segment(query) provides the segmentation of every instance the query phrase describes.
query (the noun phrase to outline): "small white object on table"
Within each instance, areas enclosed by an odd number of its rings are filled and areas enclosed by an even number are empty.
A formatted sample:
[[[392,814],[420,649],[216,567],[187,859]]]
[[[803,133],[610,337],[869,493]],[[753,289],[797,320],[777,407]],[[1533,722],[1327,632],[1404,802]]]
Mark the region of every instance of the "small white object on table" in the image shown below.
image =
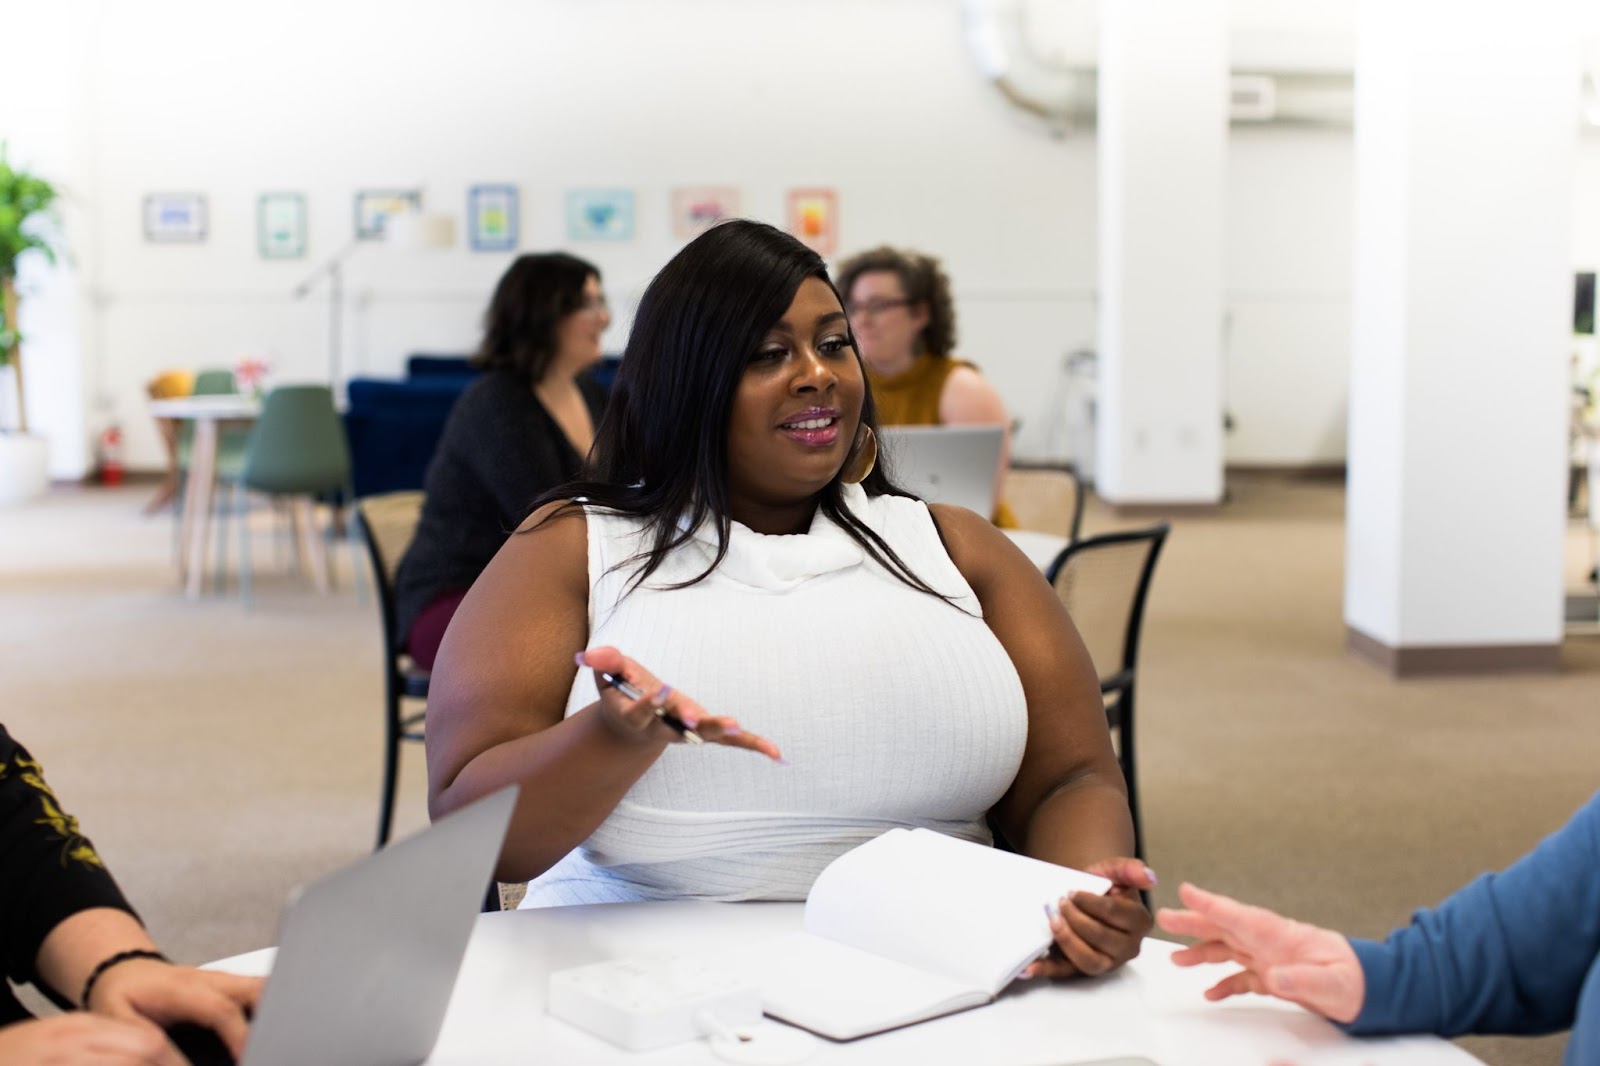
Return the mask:
[[[972,1063],[1065,1064],[1122,1055],[1146,1055],[1162,1066],[1207,1066],[1288,1061],[1304,1066],[1462,1066],[1479,1060],[1434,1036],[1354,1040],[1321,1018],[1278,1000],[1247,996],[1212,1005],[1203,999],[1202,991],[1232,969],[1226,966],[1176,967],[1168,957],[1177,945],[1148,938],[1140,957],[1110,976],[1092,980],[1021,982],[988,1006],[844,1043],[817,1039],[808,1064],[917,1063],[921,1066],[968,1066]],[[691,956],[735,966],[766,942],[801,928],[803,904],[668,902],[549,908],[486,914],[478,919],[430,1066],[510,1066],[533,1062],[605,1066],[643,1061],[635,1054],[552,1017],[545,1011],[551,972],[613,959],[667,955]],[[708,1041],[693,1041],[647,1053],[652,1066],[722,1063]],[[272,948],[215,962],[208,968],[258,974],[271,970]]]

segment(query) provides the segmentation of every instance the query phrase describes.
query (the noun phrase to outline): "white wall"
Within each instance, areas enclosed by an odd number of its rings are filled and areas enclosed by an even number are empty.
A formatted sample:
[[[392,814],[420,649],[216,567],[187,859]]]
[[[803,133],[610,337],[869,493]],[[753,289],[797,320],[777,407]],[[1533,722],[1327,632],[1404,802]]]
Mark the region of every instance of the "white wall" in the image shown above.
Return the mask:
[[[888,240],[942,254],[958,291],[963,353],[980,363],[1024,422],[1017,451],[1034,456],[1066,448],[1064,354],[1094,344],[1096,164],[1092,130],[1053,140],[1003,102],[971,61],[959,0],[389,0],[211,4],[193,0],[58,0],[79,24],[39,42],[45,71],[53,56],[73,59],[40,93],[5,94],[0,136],[25,112],[63,113],[50,94],[84,97],[72,110],[85,159],[71,169],[88,217],[75,244],[89,319],[72,343],[82,345],[81,377],[50,410],[63,435],[87,442],[105,416],[123,423],[132,466],[159,466],[160,450],[143,406],[142,382],[162,367],[230,364],[244,353],[266,355],[279,382],[326,374],[328,311],[325,289],[298,303],[289,291],[348,238],[356,189],[422,185],[431,208],[462,215],[468,185],[503,180],[521,186],[524,250],[566,247],[600,264],[619,316],[606,345],[619,350],[638,292],[675,248],[666,207],[674,185],[737,184],[748,215],[780,222],[787,187],[832,184],[840,192],[843,253]],[[1238,427],[1225,441],[1230,461],[1297,463],[1343,458],[1349,336],[1351,149],[1349,133],[1276,129],[1233,132],[1228,161],[1225,399]],[[404,255],[367,247],[348,264],[345,363],[349,373],[397,374],[407,351],[470,349],[487,294],[510,257],[466,252]],[[1346,52],[1354,1],[1233,0],[1237,56]],[[568,244],[561,219],[563,190],[580,185],[631,186],[639,199],[638,239],[628,244]],[[261,261],[255,249],[255,197],[267,190],[305,191],[311,211],[311,255],[302,261]],[[209,195],[211,239],[195,247],[148,244],[140,233],[140,200],[149,191],[199,190]],[[1030,0],[1042,46],[1077,59],[1094,49],[1091,0]],[[1591,183],[1578,218],[1600,254],[1600,183]]]

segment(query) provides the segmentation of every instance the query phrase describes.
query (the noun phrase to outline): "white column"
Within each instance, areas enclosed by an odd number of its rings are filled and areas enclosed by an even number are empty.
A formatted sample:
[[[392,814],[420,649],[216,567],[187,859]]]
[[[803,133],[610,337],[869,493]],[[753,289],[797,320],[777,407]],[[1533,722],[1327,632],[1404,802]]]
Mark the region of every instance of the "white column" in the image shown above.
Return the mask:
[[[1223,0],[1111,0],[1101,5],[1097,143],[1099,170],[1099,224],[1098,391],[1095,482],[1098,493],[1114,503],[1216,504],[1222,496],[1222,419],[1221,366],[1224,184],[1228,94],[1227,7]]]
[[[1451,0],[1372,0],[1360,8],[1356,87],[1356,228],[1349,436],[1345,611],[1352,646],[1399,674],[1555,667],[1562,628],[1568,352],[1572,295],[1571,230],[1580,73],[1575,7],[1569,0],[1525,0],[1515,5],[1460,4]]]
[[[91,439],[97,427],[91,425],[86,345],[93,332],[94,314],[83,279],[94,256],[91,237],[92,170],[86,127],[91,80],[90,44],[93,4],[62,3],[31,6],[6,13],[4,39],[18,43],[0,64],[0,136],[6,137],[11,165],[24,167],[51,181],[63,193],[57,207],[63,223],[57,265],[51,267],[34,252],[25,259],[18,278],[23,371],[29,430],[48,441],[51,478],[65,481],[83,477],[92,466]],[[15,409],[0,413],[0,425],[14,426]]]

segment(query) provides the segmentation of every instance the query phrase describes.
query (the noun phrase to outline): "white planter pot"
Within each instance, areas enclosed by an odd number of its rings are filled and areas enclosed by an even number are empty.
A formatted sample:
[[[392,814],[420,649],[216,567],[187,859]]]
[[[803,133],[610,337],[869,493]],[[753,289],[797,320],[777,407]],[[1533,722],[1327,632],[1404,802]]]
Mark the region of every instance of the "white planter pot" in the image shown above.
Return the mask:
[[[0,432],[0,506],[20,503],[36,498],[44,493],[49,483],[48,449],[46,440],[42,437],[29,434],[9,433]]]

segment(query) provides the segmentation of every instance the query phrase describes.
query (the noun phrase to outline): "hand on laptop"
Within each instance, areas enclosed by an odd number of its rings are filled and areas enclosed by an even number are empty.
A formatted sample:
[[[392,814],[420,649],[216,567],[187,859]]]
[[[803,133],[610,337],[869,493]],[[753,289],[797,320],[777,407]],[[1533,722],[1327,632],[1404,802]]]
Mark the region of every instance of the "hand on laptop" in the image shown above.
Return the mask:
[[[242,1057],[248,1033],[248,1018],[255,1009],[265,980],[261,978],[177,966],[159,960],[135,959],[108,969],[94,988],[88,1008],[95,1013],[130,1022],[148,1022],[164,1028],[186,1021],[214,1031],[237,1059]]]
[[[189,1066],[160,1029],[146,1022],[126,1022],[85,1012],[75,1012],[0,1027],[0,1063],[26,1063],[32,1066],[79,1066],[91,1063],[97,1066]]]
[[[761,736],[743,731],[735,718],[710,714],[690,696],[659,681],[647,670],[612,647],[598,645],[577,655],[579,664],[593,669],[600,694],[599,712],[613,729],[625,737],[661,739],[682,742],[683,738],[662,721],[660,711],[674,716],[706,742],[742,748],[763,754],[776,761],[781,761],[781,754],[774,743]],[[635,700],[621,692],[604,674],[619,678],[643,695]]]

